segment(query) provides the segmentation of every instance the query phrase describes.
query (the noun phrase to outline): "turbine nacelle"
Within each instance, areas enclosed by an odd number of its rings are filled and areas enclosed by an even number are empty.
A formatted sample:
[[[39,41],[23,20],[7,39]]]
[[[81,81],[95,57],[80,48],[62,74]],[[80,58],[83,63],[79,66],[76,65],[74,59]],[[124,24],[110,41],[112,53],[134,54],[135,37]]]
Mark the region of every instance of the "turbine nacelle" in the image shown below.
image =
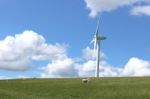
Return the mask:
[[[97,40],[105,40],[106,38],[107,37],[101,36],[98,35],[97,38]]]
[[[94,43],[94,50],[98,49],[97,48],[97,43],[102,40],[105,40],[106,38],[106,37],[98,35],[95,35],[92,41],[90,42],[93,43]]]

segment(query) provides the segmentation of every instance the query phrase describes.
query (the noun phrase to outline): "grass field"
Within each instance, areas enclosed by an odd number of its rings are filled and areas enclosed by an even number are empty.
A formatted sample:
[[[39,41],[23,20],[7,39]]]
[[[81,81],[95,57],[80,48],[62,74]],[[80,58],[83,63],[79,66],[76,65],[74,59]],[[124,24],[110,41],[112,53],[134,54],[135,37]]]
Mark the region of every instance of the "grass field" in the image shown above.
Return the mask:
[[[81,78],[75,78],[69,79],[71,78],[63,79],[38,79],[14,80],[1,80],[0,83],[0,99],[150,99],[150,78],[146,77],[137,77],[133,78],[108,78],[92,79],[92,82],[87,84],[82,84],[81,82]]]

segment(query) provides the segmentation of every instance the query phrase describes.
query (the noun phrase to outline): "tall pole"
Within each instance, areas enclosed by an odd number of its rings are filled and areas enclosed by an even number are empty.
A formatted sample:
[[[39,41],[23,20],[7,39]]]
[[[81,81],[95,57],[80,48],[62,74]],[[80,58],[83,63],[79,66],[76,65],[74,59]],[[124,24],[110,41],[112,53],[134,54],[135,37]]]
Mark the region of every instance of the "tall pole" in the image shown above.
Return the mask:
[[[97,55],[97,57],[96,60],[97,58],[96,63],[96,77],[99,78],[99,70],[100,58],[100,40],[97,40],[97,53],[96,51]]]

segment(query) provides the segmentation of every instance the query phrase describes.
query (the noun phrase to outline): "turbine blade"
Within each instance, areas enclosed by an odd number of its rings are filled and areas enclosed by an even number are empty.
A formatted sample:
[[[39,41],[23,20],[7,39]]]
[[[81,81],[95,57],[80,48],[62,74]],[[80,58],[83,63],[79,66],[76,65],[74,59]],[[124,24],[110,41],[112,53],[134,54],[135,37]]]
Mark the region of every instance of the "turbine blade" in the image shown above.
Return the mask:
[[[97,39],[95,37],[94,44],[94,50],[96,53],[97,45]]]
[[[97,24],[95,35],[99,36],[98,35],[99,31],[99,28],[100,24],[99,26],[100,20],[100,19],[99,17]]]
[[[94,43],[94,38],[93,38],[90,43],[90,44]]]

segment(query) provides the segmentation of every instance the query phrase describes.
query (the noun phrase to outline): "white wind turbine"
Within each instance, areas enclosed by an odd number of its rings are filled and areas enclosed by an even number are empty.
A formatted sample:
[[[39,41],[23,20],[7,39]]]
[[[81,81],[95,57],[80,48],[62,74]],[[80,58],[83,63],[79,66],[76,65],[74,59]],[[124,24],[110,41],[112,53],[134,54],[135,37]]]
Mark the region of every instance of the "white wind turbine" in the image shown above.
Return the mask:
[[[107,38],[101,35],[99,35],[99,19],[98,21],[96,31],[94,37],[92,41],[93,44],[94,42],[94,53],[96,53],[96,68],[95,77],[99,77],[99,71],[100,57],[100,43],[101,41],[106,39]]]

